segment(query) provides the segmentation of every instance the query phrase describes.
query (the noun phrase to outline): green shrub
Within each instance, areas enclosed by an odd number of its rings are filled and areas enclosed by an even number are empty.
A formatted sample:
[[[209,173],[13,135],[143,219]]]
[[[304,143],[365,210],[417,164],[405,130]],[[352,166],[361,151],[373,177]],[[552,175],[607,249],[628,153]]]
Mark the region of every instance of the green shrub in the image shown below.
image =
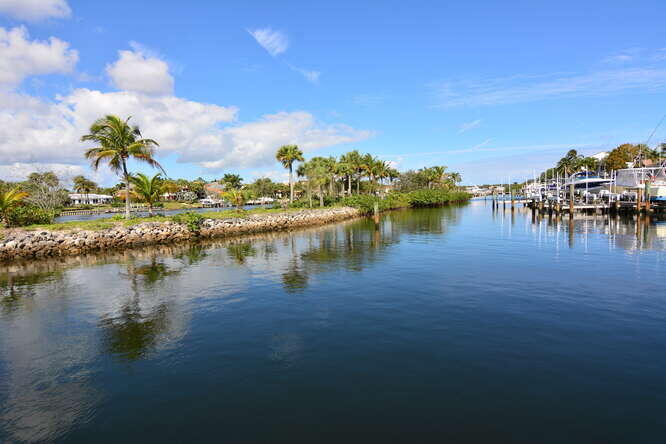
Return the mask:
[[[41,209],[30,205],[21,205],[12,209],[9,213],[8,217],[10,226],[17,227],[26,226],[36,224],[51,224],[57,215],[55,212]]]
[[[432,190],[425,189],[404,193],[393,192],[381,199],[375,196],[369,195],[355,195],[344,198],[341,202],[342,205],[360,209],[363,214],[372,214],[374,211],[374,206],[377,202],[379,211],[384,211],[392,209],[411,207],[420,207],[442,205],[447,203],[468,200],[471,196],[465,192],[450,191],[438,189]]]
[[[177,223],[181,224],[186,225],[189,230],[194,233],[198,233],[200,231],[204,218],[201,214],[192,212],[187,212],[178,214],[171,217],[171,220]]]

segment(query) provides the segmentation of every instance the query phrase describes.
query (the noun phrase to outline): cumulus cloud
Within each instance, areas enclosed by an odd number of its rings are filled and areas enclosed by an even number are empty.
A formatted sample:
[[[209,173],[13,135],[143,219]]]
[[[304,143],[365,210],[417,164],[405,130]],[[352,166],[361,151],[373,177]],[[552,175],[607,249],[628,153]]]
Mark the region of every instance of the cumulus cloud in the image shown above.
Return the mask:
[[[272,56],[274,57],[286,51],[288,47],[288,40],[285,34],[279,31],[273,30],[270,28],[262,28],[264,29],[246,30],[257,42],[261,46]]]
[[[71,10],[65,0],[0,0],[0,14],[5,14],[16,19],[36,22],[51,18],[65,18],[71,16]]]
[[[304,111],[271,113],[253,122],[238,123],[238,109],[179,98],[173,95],[173,81],[165,61],[134,43],[131,51],[120,51],[118,60],[107,67],[107,74],[121,91],[107,92],[84,88],[76,89],[67,94],[48,99],[28,95],[11,88],[0,89],[0,177],[14,179],[35,170],[52,169],[67,175],[80,174],[86,165],[83,155],[85,146],[79,140],[95,119],[110,113],[124,117],[132,116],[132,122],[140,126],[144,136],[156,139],[160,144],[158,155],[174,154],[176,161],[195,164],[212,171],[228,168],[257,168],[275,164],[274,149],[283,144],[297,143],[306,151],[362,140],[372,136],[372,132],[353,128],[342,124],[327,124],[316,121],[313,115]],[[50,44],[28,41],[24,29],[18,27],[11,39],[18,40],[25,49],[22,56],[30,61],[37,56],[25,54],[32,51],[36,54],[49,48],[59,48],[61,63],[45,60],[34,66],[18,63],[11,76],[1,71],[0,76],[6,85],[15,86],[27,75],[70,69],[78,56],[63,42],[52,38]],[[14,60],[22,60],[13,43],[8,53]],[[33,48],[42,45],[38,51]]]
[[[114,85],[119,89],[129,91],[133,91],[153,95],[163,95],[172,94],[174,87],[174,80],[169,71],[169,66],[166,62],[155,56],[149,53],[139,44],[131,43],[133,50],[122,50],[118,52],[119,56],[118,60],[114,64],[107,65],[106,71]]]
[[[78,60],[78,51],[69,48],[69,44],[54,37],[46,41],[29,40],[29,36],[25,27],[18,27],[8,30],[0,26],[0,85],[11,88],[17,86],[28,76],[58,73],[68,73],[72,71]]]
[[[325,147],[365,140],[373,135],[373,131],[359,130],[343,124],[322,124],[317,122],[312,114],[302,111],[297,112],[282,112],[263,116],[259,121],[244,124],[220,130],[217,134],[213,135],[206,140],[210,145],[201,147],[197,151],[185,154],[184,160],[196,162],[205,168],[212,170],[218,170],[228,167],[249,168],[267,166],[275,163],[274,154],[277,147],[287,144],[297,144],[306,152]],[[206,160],[200,156],[216,159]]]
[[[117,92],[103,92],[87,89],[78,89],[66,96],[59,96],[54,103],[18,93],[0,93],[0,165],[9,165],[18,162],[29,164],[83,164],[83,146],[79,141],[80,136],[86,133],[89,126],[96,118],[109,113],[133,117],[133,122],[139,124],[145,136],[157,139],[160,144],[159,154],[175,154],[179,162],[193,163],[211,171],[218,171],[224,168],[257,168],[275,164],[274,151],[279,145],[296,143],[306,151],[363,140],[374,135],[371,131],[355,129],[343,124],[325,124],[317,122],[312,114],[303,111],[269,114],[254,122],[235,123],[238,109],[190,101],[172,96],[153,96],[129,91]]]

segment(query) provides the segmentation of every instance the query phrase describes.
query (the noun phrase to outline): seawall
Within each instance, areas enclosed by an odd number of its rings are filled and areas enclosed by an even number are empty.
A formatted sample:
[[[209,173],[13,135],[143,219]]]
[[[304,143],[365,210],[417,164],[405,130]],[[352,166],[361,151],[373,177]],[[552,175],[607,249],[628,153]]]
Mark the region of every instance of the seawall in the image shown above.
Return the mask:
[[[0,241],[0,261],[73,255],[104,250],[150,245],[182,241],[192,239],[224,237],[244,234],[288,230],[301,227],[320,225],[361,216],[359,209],[344,207],[338,208],[306,210],[295,212],[275,213],[251,215],[246,218],[212,219],[203,219],[200,230],[193,232],[185,225],[173,222],[146,222],[131,226],[126,226],[120,223],[112,228],[97,231],[83,230],[60,231],[38,230],[34,231],[22,230],[8,231],[5,238]]]

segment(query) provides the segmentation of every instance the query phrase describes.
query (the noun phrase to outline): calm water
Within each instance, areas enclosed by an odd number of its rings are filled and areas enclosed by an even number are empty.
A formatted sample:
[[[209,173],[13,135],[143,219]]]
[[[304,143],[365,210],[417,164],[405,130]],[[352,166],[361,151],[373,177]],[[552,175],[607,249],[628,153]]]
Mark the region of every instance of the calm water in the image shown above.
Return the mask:
[[[0,442],[64,441],[69,442],[373,442],[471,442],[664,443],[666,426],[666,224],[640,224],[601,217],[574,221],[537,220],[521,210],[494,213],[483,201],[466,206],[390,213],[376,225],[372,220],[360,220],[310,230],[198,245],[171,246],[0,268]]]

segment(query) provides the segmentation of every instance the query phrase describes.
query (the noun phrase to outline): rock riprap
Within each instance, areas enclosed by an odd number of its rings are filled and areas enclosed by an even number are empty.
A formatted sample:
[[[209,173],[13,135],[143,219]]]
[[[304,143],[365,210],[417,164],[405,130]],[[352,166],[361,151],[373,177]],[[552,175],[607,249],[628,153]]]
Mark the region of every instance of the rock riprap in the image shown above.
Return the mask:
[[[191,231],[186,225],[174,222],[146,222],[127,227],[120,223],[112,228],[97,231],[83,230],[60,231],[40,230],[35,231],[19,230],[8,231],[5,238],[0,241],[0,261],[10,261],[14,259],[36,258],[54,256],[73,255],[102,250],[174,242],[197,238],[212,238],[271,231],[279,231],[308,226],[324,224],[360,216],[358,209],[346,207],[327,209],[253,215],[243,218],[215,219],[203,219],[199,231]]]

